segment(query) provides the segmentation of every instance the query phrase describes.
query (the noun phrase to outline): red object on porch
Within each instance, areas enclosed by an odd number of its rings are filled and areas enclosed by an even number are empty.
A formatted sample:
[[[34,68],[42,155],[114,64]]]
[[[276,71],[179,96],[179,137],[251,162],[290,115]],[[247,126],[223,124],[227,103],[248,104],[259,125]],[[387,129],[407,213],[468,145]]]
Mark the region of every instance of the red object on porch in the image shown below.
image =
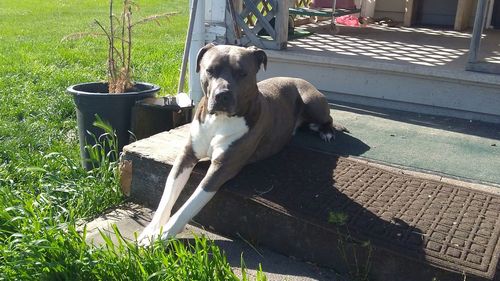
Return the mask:
[[[331,0],[312,0],[310,4],[310,8],[332,8],[333,1]],[[356,7],[354,3],[354,0],[337,0],[336,3],[336,8],[343,9],[355,9]]]
[[[346,26],[359,27],[360,25],[358,17],[351,15],[347,15],[343,16],[335,18],[336,23],[341,24]]]

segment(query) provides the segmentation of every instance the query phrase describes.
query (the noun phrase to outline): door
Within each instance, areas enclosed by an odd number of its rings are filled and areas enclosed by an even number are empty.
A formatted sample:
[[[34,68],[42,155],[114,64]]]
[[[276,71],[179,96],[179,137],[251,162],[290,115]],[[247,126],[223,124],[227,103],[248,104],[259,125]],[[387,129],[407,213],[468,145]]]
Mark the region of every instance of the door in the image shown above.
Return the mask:
[[[500,0],[497,0],[494,2],[492,15],[491,20],[491,24],[494,28],[499,29],[500,29]]]
[[[418,0],[416,6],[416,22],[418,25],[437,26],[454,26],[455,18],[457,10],[458,0]]]

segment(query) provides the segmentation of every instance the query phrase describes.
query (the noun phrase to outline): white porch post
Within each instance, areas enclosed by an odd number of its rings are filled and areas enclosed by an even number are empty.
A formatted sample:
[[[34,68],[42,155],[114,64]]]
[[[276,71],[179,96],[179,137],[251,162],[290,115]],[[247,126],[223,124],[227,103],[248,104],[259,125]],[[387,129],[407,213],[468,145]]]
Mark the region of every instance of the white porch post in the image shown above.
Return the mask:
[[[202,93],[199,74],[194,70],[196,70],[197,54],[199,49],[205,45],[205,29],[204,25],[205,19],[205,0],[198,0],[197,11],[193,28],[193,34],[192,38],[191,47],[189,51],[189,95],[196,105],[200,101],[203,94]],[[192,8],[193,1],[190,0],[190,7]]]
[[[488,12],[486,20],[486,27],[489,28],[493,28],[493,26],[491,24],[493,15],[493,11],[495,0],[490,0],[489,3]]]
[[[364,17],[369,17],[373,18],[375,13],[376,1],[377,0],[362,0],[362,7],[361,16]]]
[[[484,27],[485,19],[487,4],[487,0],[479,0],[477,7],[475,20],[474,25],[471,41],[469,52],[468,63],[471,64],[478,62],[478,54],[480,45],[481,37]]]
[[[225,20],[226,8],[226,0],[205,0],[205,13],[206,33],[205,38],[207,42],[226,43],[226,24]]]
[[[206,42],[214,42],[225,43],[226,30],[225,21],[226,0],[198,0],[197,14],[196,15],[193,31],[193,36],[189,56],[189,75],[190,97],[196,105],[201,99],[203,94],[201,88],[199,78],[200,80],[199,74],[195,72],[197,60],[197,54],[200,48],[204,46]],[[193,0],[190,0],[190,5],[192,8]]]
[[[476,14],[469,52],[468,61],[466,66],[466,70],[489,73],[494,74],[500,74],[500,66],[497,64],[485,61],[479,58],[479,52],[482,33],[485,26],[486,14],[488,6],[488,0],[479,0],[477,6]]]

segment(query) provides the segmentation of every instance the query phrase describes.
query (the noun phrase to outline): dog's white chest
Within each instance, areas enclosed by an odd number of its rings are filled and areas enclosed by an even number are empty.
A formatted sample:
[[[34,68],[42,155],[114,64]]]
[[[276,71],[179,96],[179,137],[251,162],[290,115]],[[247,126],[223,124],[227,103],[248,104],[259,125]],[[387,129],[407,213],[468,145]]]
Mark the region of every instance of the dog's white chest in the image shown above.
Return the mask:
[[[240,138],[249,131],[249,129],[243,117],[230,117],[221,114],[219,115],[207,115],[205,121],[202,123],[195,119],[191,124],[190,130],[191,136],[192,147],[195,154],[199,159],[207,157],[211,159],[215,159],[228,149],[231,144]]]

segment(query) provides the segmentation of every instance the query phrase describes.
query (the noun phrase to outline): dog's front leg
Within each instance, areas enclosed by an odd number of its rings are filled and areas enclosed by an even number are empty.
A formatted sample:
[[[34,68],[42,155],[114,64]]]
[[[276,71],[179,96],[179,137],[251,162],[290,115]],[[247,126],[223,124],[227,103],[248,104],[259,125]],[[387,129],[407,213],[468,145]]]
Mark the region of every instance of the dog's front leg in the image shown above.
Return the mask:
[[[151,221],[138,238],[139,242],[144,245],[151,243],[154,238],[160,234],[160,227],[168,221],[174,204],[186,184],[193,169],[199,159],[194,154],[190,144],[187,144],[182,152],[178,155],[168,176],[163,194],[158,207]]]
[[[166,239],[172,237],[181,232],[185,225],[204,207],[215,194],[220,187],[227,181],[235,176],[246,162],[245,159],[238,158],[241,161],[224,161],[224,164],[218,161],[213,161],[208,170],[207,173],[194,192],[178,211],[174,214],[163,228],[162,239]]]

